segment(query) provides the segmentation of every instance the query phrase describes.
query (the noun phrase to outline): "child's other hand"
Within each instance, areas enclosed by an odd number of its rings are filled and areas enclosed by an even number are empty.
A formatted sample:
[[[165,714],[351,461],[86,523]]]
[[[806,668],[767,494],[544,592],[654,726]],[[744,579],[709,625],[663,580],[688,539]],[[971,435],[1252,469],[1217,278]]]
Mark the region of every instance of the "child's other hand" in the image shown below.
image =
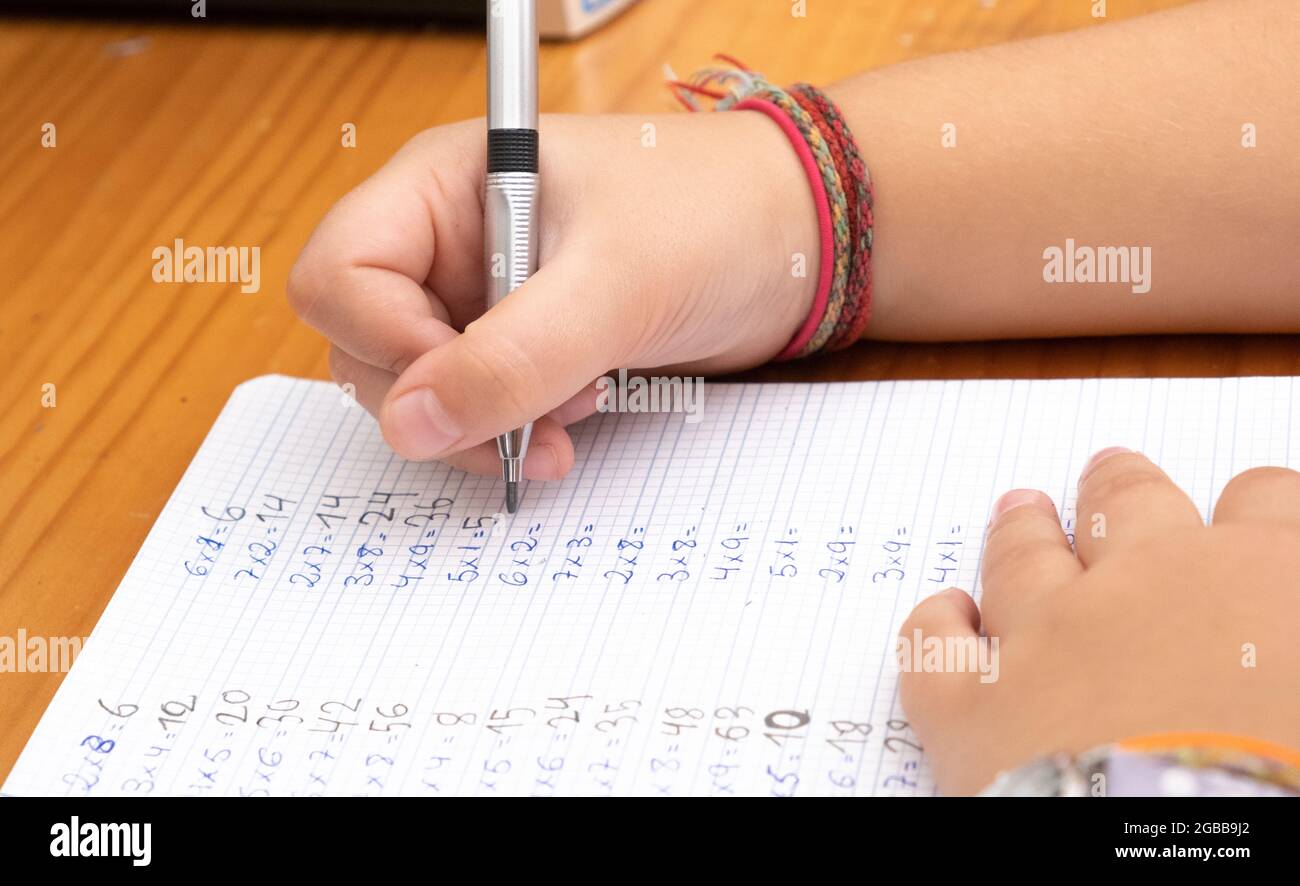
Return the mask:
[[[1144,456],[1122,450],[1103,450],[1084,470],[1079,490],[1076,550],[1071,549],[1051,499],[1039,491],[1017,490],[1000,499],[987,535],[982,567],[983,594],[979,609],[966,593],[951,588],[918,604],[901,635],[969,637],[980,631],[999,639],[998,680],[982,684],[978,673],[902,673],[901,701],[931,760],[940,789],[948,793],[977,792],[1000,772],[1057,751],[1078,752],[1108,742],[1159,732],[1210,731],[1238,734],[1294,747],[1300,742],[1300,649],[1294,634],[1300,623],[1300,473],[1282,468],[1253,469],[1237,476],[1223,490],[1208,529],[1188,496]]]
[[[615,368],[666,368],[684,374],[724,372],[763,363],[783,349],[807,315],[817,282],[819,243],[815,210],[802,168],[780,129],[760,113],[544,118],[541,127],[540,270],[525,286],[484,315],[483,198],[486,133],[481,119],[426,131],[409,142],[386,166],[340,201],[316,229],[289,276],[288,295],[297,313],[331,340],[331,373],[340,384],[352,384],[358,401],[380,420],[385,437],[398,453],[410,459],[443,459],[468,470],[491,474],[500,470],[493,437],[537,418],[524,473],[534,479],[554,479],[573,465],[573,446],[564,426],[595,411],[595,379]],[[796,252],[806,257],[806,276],[794,275]]]

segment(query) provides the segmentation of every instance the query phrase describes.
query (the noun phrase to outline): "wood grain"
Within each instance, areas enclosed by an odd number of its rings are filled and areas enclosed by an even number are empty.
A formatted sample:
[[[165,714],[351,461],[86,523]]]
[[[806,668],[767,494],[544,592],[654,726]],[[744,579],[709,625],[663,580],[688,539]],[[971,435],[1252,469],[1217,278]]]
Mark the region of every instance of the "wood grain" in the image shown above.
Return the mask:
[[[180,25],[9,20],[0,22],[0,472],[0,635],[87,635],[233,386],[263,372],[327,377],[324,341],[296,321],[282,297],[286,272],[314,225],[336,198],[367,176],[418,129],[482,113],[485,59],[482,38],[470,32],[227,27],[212,19]],[[792,18],[787,0],[645,0],[605,30],[580,43],[543,47],[543,109],[554,111],[667,111],[674,105],[659,82],[664,62],[685,73],[725,48],[776,80],[827,82],[860,70],[929,54],[1095,24],[1085,3],[1001,0],[987,8],[976,0],[807,0],[808,17]],[[1267,337],[863,346],[829,360],[750,372],[754,379],[851,379],[1132,375],[1298,374],[1300,366],[1295,339]],[[260,245],[263,281],[259,294],[242,295],[236,285],[158,285],[151,280],[152,250],[178,237],[192,243]],[[0,674],[0,779],[8,772],[63,676],[59,674]],[[1183,0],[1111,0],[1111,19],[1177,5]],[[357,125],[357,148],[340,147],[340,126]],[[40,147],[41,126],[57,126],[57,148]],[[42,407],[45,384],[55,384],[57,406]]]

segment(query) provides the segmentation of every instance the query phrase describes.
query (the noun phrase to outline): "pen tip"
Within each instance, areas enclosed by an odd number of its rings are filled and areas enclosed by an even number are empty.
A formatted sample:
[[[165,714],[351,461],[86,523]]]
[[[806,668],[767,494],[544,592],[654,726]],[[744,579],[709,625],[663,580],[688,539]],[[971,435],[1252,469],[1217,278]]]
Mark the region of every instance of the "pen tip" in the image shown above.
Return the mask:
[[[518,485],[516,481],[508,481],[506,484],[506,509],[508,513],[512,514],[516,512],[518,508]]]

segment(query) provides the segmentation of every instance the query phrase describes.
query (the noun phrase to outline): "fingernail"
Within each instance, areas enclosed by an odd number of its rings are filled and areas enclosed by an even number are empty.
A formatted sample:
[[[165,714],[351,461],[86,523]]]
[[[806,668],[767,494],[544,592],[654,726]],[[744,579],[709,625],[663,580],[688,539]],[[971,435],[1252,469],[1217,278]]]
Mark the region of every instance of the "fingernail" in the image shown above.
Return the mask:
[[[559,459],[555,452],[554,447],[548,444],[540,444],[529,447],[524,463],[524,475],[525,479],[546,480],[560,479]]]
[[[387,407],[388,431],[390,441],[398,452],[409,458],[432,458],[442,453],[462,436],[429,387],[420,387],[401,395]]]
[[[1101,450],[1094,454],[1085,465],[1080,475],[1080,483],[1100,464],[1113,456],[1131,452],[1129,449],[1122,447],[1110,447]]]
[[[1033,489],[1014,489],[1002,495],[994,504],[992,520],[998,519],[1014,508],[1025,505],[1034,504],[1050,503],[1050,499],[1041,491]]]

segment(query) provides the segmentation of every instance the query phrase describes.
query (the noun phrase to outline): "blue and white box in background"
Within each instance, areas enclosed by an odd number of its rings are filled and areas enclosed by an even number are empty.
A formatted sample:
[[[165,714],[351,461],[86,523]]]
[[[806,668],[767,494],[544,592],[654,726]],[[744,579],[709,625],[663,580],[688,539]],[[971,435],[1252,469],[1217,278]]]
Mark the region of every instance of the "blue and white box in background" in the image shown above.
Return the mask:
[[[538,0],[538,23],[540,35],[549,38],[572,39],[580,37],[606,22],[633,4],[636,0]]]

